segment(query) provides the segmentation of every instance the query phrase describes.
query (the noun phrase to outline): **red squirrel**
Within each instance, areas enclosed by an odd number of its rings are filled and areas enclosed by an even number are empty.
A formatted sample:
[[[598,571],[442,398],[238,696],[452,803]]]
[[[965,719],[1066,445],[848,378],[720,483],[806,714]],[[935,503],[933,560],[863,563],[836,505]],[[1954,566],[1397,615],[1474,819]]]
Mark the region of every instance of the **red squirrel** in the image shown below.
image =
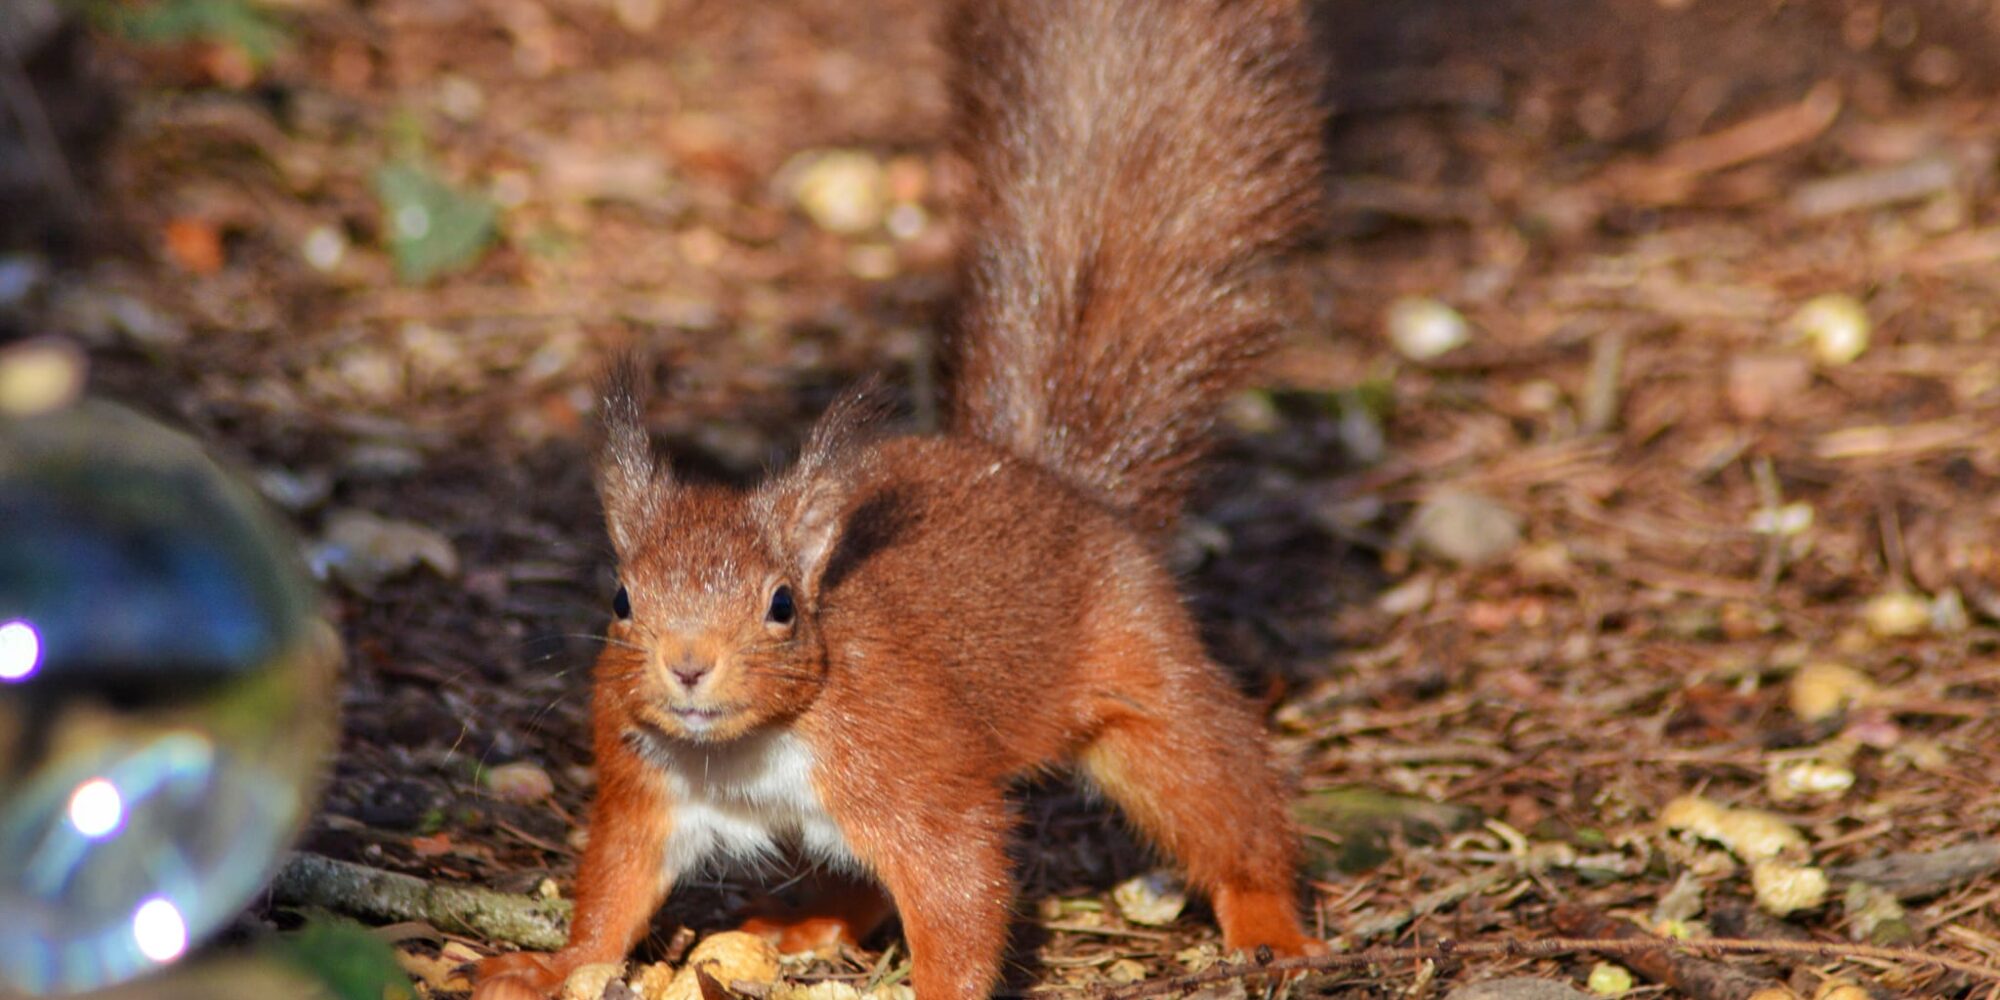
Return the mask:
[[[958,153],[973,167],[956,313],[944,339],[947,428],[939,436],[884,438],[868,432],[879,408],[867,392],[847,395],[819,420],[794,467],[747,491],[681,482],[651,447],[634,369],[617,366],[603,387],[595,475],[623,585],[592,683],[597,783],[568,946],[552,955],[507,954],[481,963],[477,998],[546,995],[577,965],[623,960],[678,877],[709,859],[758,858],[790,842],[812,861],[878,879],[895,905],[924,1000],[986,997],[998,980],[1012,909],[1007,790],[1021,776],[1072,767],[1211,898],[1226,946],[1294,955],[1322,949],[1299,922],[1288,790],[1253,708],[1206,653],[1160,553],[1225,400],[1244,387],[1286,321],[1271,283],[1280,256],[1316,224],[1321,176],[1317,85],[1300,10],[1284,0],[967,0],[947,15]]]

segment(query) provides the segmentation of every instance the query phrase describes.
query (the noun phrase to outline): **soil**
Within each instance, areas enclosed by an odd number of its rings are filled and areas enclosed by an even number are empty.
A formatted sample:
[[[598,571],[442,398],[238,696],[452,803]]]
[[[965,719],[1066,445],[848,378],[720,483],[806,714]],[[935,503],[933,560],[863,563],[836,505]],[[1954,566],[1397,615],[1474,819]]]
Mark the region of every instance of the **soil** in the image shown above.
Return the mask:
[[[1805,995],[1842,976],[1892,995],[1985,996],[1993,981],[1916,962],[1838,957],[1856,939],[1993,968],[2000,962],[2000,881],[1973,873],[1911,900],[1898,932],[1833,900],[1776,918],[1757,913],[1745,859],[1662,828],[1663,807],[1684,794],[1775,811],[1805,835],[1805,862],[1828,868],[2000,836],[2000,243],[2000,13],[1984,2],[1613,0],[1325,0],[1314,11],[1329,64],[1330,221],[1302,289],[1312,308],[1260,392],[1235,409],[1218,472],[1174,551],[1214,649],[1268,705],[1324,844],[1309,875],[1315,923],[1349,947],[1549,939],[1560,903],[1695,933],[1824,942],[1828,954],[1726,960]],[[270,7],[289,41],[261,66],[227,46],[93,37],[87,85],[117,94],[117,126],[78,155],[91,221],[36,219],[7,231],[50,276],[11,306],[0,336],[57,333],[87,346],[96,388],[195,433],[281,495],[302,539],[320,539],[334,511],[359,510],[424,527],[448,542],[458,565],[327,587],[348,651],[340,753],[303,849],[429,878],[526,892],[574,874],[576,825],[589,799],[586,675],[616,589],[579,438],[591,379],[608,353],[636,345],[657,360],[653,425],[691,474],[741,482],[780,462],[839,386],[885,372],[912,428],[927,421],[931,335],[949,297],[953,223],[935,4],[899,0],[288,0]],[[1191,971],[1216,960],[1216,932],[1199,906],[1163,928],[1127,921],[1110,889],[1154,865],[1108,814],[1057,779],[1027,792],[1021,812],[1021,926],[1010,991],[1063,991]],[[466,268],[417,284],[399,280],[374,177],[404,161],[498,207],[494,244]],[[1578,952],[1545,957],[1499,954],[1331,972],[1292,985],[1295,996],[1427,996],[1510,973],[1581,984],[1600,958]],[[857,150],[886,173],[897,215],[849,234],[823,228],[793,194],[825,150]],[[1393,303],[1434,299],[1465,320],[1466,345],[1414,361],[1385,335]],[[1869,331],[1858,357],[1822,359],[1800,335],[1799,309],[1826,294],[1850,298]],[[740,873],[678,892],[659,928],[729,926],[759,882]],[[1800,714],[1797,679],[1848,666],[1871,682],[1843,713]],[[868,978],[894,938],[787,967],[796,980]],[[1422,509],[1464,509],[1491,558],[1461,566]],[[518,761],[554,779],[549,799],[506,802],[483,777]],[[1811,764],[1852,783],[1826,793],[1787,793],[1783,781]],[[1354,785],[1393,793],[1387,817],[1349,824]],[[1407,804],[1420,799],[1460,808],[1439,819]],[[1695,981],[1641,995],[1704,996]]]

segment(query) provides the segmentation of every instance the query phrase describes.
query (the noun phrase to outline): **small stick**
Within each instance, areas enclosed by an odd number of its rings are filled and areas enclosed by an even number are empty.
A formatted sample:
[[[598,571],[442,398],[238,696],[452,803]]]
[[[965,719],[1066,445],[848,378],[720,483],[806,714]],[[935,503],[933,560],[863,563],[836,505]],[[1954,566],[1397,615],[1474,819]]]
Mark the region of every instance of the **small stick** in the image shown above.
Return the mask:
[[[1661,951],[1623,955],[1623,962],[1642,976],[1685,993],[1697,1000],[1746,1000],[1761,990],[1778,985],[1766,978],[1753,975],[1732,966],[1687,954]],[[1611,917],[1601,911],[1581,906],[1558,906],[1553,914],[1553,923],[1559,931],[1585,937],[1640,941],[1660,940],[1638,926]]]
[[[564,945],[571,904],[567,901],[542,899],[472,887],[435,884],[415,877],[301,852],[290,855],[271,883],[271,896],[280,904],[317,906],[356,916],[389,921],[424,920],[442,929],[541,950],[554,950]]]

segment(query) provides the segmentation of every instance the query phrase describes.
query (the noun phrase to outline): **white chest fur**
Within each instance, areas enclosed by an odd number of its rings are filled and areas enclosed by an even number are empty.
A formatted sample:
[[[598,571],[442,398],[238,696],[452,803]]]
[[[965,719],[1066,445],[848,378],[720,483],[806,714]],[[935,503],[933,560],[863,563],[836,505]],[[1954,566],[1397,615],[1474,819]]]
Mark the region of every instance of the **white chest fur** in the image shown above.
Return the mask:
[[[656,738],[642,739],[647,758],[664,772],[674,800],[673,827],[666,849],[667,870],[681,876],[711,861],[759,862],[776,859],[783,844],[797,844],[808,859],[837,868],[853,868],[856,863],[838,827],[831,820],[810,781],[814,764],[810,749],[793,734],[782,732],[754,735],[724,744],[690,744]]]

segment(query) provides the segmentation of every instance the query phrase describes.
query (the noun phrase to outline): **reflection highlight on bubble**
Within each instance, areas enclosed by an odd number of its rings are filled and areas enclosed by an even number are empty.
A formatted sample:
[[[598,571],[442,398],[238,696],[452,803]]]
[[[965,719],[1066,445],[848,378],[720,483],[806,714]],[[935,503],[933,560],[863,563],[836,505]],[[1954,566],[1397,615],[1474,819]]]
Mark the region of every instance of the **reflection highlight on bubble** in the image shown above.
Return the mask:
[[[40,665],[42,652],[40,636],[29,621],[13,620],[0,625],[0,682],[17,682],[25,680],[34,674]]]
[[[68,817],[71,824],[84,837],[95,840],[103,838],[115,832],[124,821],[124,802],[116,786],[108,779],[94,778],[79,785],[71,795],[68,806]]]
[[[142,903],[135,912],[132,922],[132,933],[141,953],[156,963],[164,964],[173,961],[182,955],[187,946],[187,930],[181,913],[171,902],[156,895]]]

